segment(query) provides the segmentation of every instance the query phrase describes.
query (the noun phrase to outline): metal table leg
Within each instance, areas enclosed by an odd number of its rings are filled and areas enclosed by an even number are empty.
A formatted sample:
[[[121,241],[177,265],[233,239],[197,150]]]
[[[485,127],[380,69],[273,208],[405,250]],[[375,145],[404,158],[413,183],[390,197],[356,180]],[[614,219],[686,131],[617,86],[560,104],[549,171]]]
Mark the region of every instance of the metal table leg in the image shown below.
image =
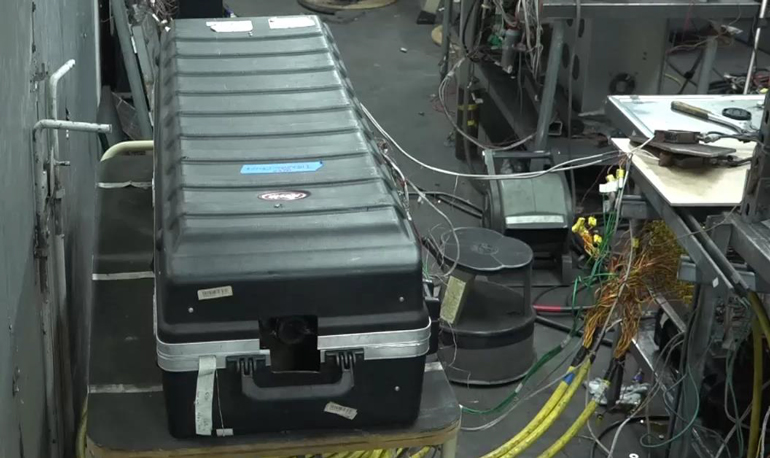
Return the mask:
[[[454,0],[444,0],[444,8],[442,22],[442,59],[440,72],[441,82],[445,78],[448,71],[449,64],[451,37],[451,32]]]
[[[713,330],[714,317],[717,304],[721,302],[726,295],[726,285],[716,280],[710,284],[702,285],[701,292],[696,311],[697,315],[687,335],[687,361],[690,377],[682,382],[680,389],[681,393],[679,397],[678,414],[672,432],[677,435],[690,421],[697,413],[696,409],[703,377],[705,363]],[[726,252],[729,245],[731,229],[730,225],[719,225],[722,216],[710,216],[707,220],[706,227],[713,227],[710,234],[712,239],[722,252]],[[669,457],[688,457],[692,451],[692,431],[682,434],[680,439],[672,444]]]
[[[701,64],[697,85],[697,94],[708,94],[709,85],[711,80],[711,74],[716,57],[718,46],[717,37],[712,37],[708,39]]]
[[[452,439],[449,440],[442,445],[442,458],[456,458],[457,445],[458,435],[454,435]]]
[[[545,150],[547,137],[553,113],[554,104],[563,45],[564,45],[564,21],[555,21],[552,25],[552,32],[546,71],[539,107],[539,113],[534,148],[537,151]]]

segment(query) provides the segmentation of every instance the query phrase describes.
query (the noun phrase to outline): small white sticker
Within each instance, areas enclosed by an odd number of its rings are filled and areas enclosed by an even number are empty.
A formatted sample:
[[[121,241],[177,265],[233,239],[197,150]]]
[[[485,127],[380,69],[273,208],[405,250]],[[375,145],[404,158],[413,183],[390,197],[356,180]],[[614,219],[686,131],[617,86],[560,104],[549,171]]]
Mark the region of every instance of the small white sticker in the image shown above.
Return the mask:
[[[466,295],[466,282],[456,277],[452,276],[449,280],[445,294],[440,307],[440,317],[441,319],[453,324],[459,315],[463,300]]]
[[[287,16],[285,17],[273,17],[268,19],[269,27],[272,29],[287,29],[296,28],[311,27],[315,25],[314,20],[309,16]]]
[[[216,429],[216,435],[219,437],[226,437],[233,436],[234,433],[232,428],[224,428],[220,429]]]
[[[212,416],[213,408],[213,396],[214,382],[217,362],[215,356],[203,356],[199,358],[199,365],[194,405],[195,409],[195,422],[197,435],[209,436],[212,434],[213,424]]]
[[[712,287],[715,288],[719,285],[719,281],[718,277],[715,277],[712,283]]]
[[[253,30],[253,23],[249,20],[243,20],[239,21],[209,21],[205,24],[215,32],[220,33],[249,32]]]
[[[214,288],[198,290],[197,293],[199,301],[215,299],[225,297],[233,296],[233,291],[231,286],[223,286]]]
[[[599,185],[599,189],[600,193],[605,194],[616,192],[618,189],[618,182],[616,181],[610,181],[612,182],[604,183]]]
[[[334,414],[345,418],[349,420],[353,420],[357,415],[357,409],[352,408],[343,406],[333,402],[326,403],[324,410],[325,412]]]

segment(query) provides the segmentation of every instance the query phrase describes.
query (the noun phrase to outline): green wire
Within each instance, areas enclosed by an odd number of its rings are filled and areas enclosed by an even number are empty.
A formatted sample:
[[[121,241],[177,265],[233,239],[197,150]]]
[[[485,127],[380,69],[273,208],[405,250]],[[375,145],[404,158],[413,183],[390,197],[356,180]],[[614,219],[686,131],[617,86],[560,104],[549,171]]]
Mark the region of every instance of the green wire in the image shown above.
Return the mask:
[[[554,357],[562,351],[563,347],[561,344],[553,348],[539,359],[527,372],[517,388],[497,405],[489,409],[475,409],[466,407],[462,407],[463,412],[476,415],[482,415],[495,413],[502,410],[517,398],[520,392],[523,387],[535,373]]]
[[[679,439],[685,434],[689,432],[694,425],[698,418],[700,406],[700,401],[699,396],[695,396],[696,403],[695,406],[695,411],[692,417],[686,426],[683,428],[676,434],[670,438],[657,443],[649,443],[646,438],[650,436],[648,433],[642,436],[639,441],[642,446],[646,448],[657,448],[666,446]],[[695,389],[699,389],[691,373],[688,370],[687,375]]]

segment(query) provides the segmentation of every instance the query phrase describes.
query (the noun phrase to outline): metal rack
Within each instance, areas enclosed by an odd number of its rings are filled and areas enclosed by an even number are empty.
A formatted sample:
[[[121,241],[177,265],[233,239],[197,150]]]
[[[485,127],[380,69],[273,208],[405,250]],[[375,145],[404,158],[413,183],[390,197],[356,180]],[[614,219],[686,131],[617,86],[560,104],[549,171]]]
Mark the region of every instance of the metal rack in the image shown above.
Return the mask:
[[[490,100],[501,114],[503,119],[520,139],[536,132],[535,138],[526,144],[526,149],[533,151],[554,150],[574,156],[595,154],[606,150],[605,145],[585,139],[575,139],[570,146],[566,136],[550,136],[549,132],[555,115],[565,122],[568,108],[567,96],[561,88],[568,77],[563,54],[572,52],[569,46],[575,46],[575,52],[593,56],[602,54],[603,49],[593,49],[594,45],[581,45],[579,29],[588,28],[585,24],[596,22],[595,33],[608,33],[601,30],[608,24],[629,24],[628,30],[621,35],[638,34],[641,40],[629,39],[630,46],[639,47],[634,43],[649,41],[655,31],[660,32],[659,43],[647,48],[637,48],[640,59],[646,60],[642,68],[655,67],[656,76],[647,75],[642,89],[638,87],[636,92],[658,93],[665,68],[665,37],[669,21],[687,18],[720,19],[756,16],[760,4],[747,0],[724,0],[692,2],[688,0],[543,0],[540,17],[550,33],[545,70],[543,77],[526,72],[514,79],[495,65],[478,65],[470,62],[457,72],[460,87],[482,88]],[[698,79],[698,93],[705,94],[708,89],[709,77],[717,52],[717,40],[713,37],[707,41]],[[454,2],[447,1],[444,16],[444,62],[441,75],[446,75],[452,34],[452,24]],[[475,36],[475,20],[472,9],[473,0],[459,0],[460,24],[468,23],[465,36]],[[600,108],[607,93],[601,94],[605,86],[586,94],[587,105],[595,109]],[[576,82],[587,84],[598,77],[587,73],[591,65],[582,65]],[[611,39],[600,41],[610,49],[613,45]],[[579,21],[575,21],[579,7]],[[580,107],[572,108],[581,112]]]
[[[692,336],[687,355],[694,383],[681,384],[678,407],[679,416],[673,423],[672,434],[684,427],[682,419],[692,418],[703,377],[704,364],[714,328],[716,307],[730,300],[731,296],[745,294],[741,282],[755,292],[768,292],[770,279],[770,229],[768,225],[765,202],[770,198],[769,188],[763,185],[768,178],[768,170],[765,166],[766,154],[761,146],[756,146],[748,181],[756,183],[754,194],[744,192],[742,213],[714,207],[696,208],[672,207],[644,174],[632,171],[631,177],[638,195],[630,199],[623,216],[631,218],[661,218],[674,233],[687,256],[680,265],[679,278],[699,284],[694,307],[696,315],[689,326],[674,307],[659,303],[680,329]],[[634,115],[631,99],[611,97],[608,106],[614,107],[607,112],[629,136],[632,130],[647,134],[644,121]],[[762,96],[704,96],[701,101],[716,109],[739,104],[756,110]],[[650,341],[649,330],[642,329],[635,342],[633,353],[643,365],[651,366],[655,347]],[[688,456],[694,439],[702,450],[705,446],[697,434],[684,434],[681,440],[674,443],[668,454],[673,457]],[[761,130],[763,137],[768,131],[768,102],[764,100],[764,110],[754,119],[763,119]],[[744,260],[746,264],[731,264],[725,256],[730,248]],[[667,109],[669,103],[678,97],[647,97],[650,103],[658,102]],[[754,201],[755,214],[746,212],[746,202]],[[706,232],[702,229],[696,213],[705,217]],[[654,110],[643,111],[651,118],[661,118]],[[698,126],[684,126],[676,125],[669,128],[689,128],[699,131]]]

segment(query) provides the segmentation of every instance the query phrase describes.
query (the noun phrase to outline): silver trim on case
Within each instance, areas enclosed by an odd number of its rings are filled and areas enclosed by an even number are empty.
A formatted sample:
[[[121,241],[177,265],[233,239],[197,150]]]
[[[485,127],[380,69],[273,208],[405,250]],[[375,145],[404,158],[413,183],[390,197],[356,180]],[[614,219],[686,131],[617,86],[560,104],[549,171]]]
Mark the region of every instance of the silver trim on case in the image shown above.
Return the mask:
[[[363,350],[365,360],[395,359],[422,356],[428,352],[430,335],[430,322],[424,328],[418,329],[324,336],[318,336],[318,348],[323,359],[326,351],[345,350]],[[159,367],[166,372],[197,372],[199,356],[216,356],[218,369],[226,368],[226,357],[245,355],[254,356],[264,356],[269,366],[269,350],[260,348],[260,339],[181,343],[166,343],[157,338],[157,358]]]

